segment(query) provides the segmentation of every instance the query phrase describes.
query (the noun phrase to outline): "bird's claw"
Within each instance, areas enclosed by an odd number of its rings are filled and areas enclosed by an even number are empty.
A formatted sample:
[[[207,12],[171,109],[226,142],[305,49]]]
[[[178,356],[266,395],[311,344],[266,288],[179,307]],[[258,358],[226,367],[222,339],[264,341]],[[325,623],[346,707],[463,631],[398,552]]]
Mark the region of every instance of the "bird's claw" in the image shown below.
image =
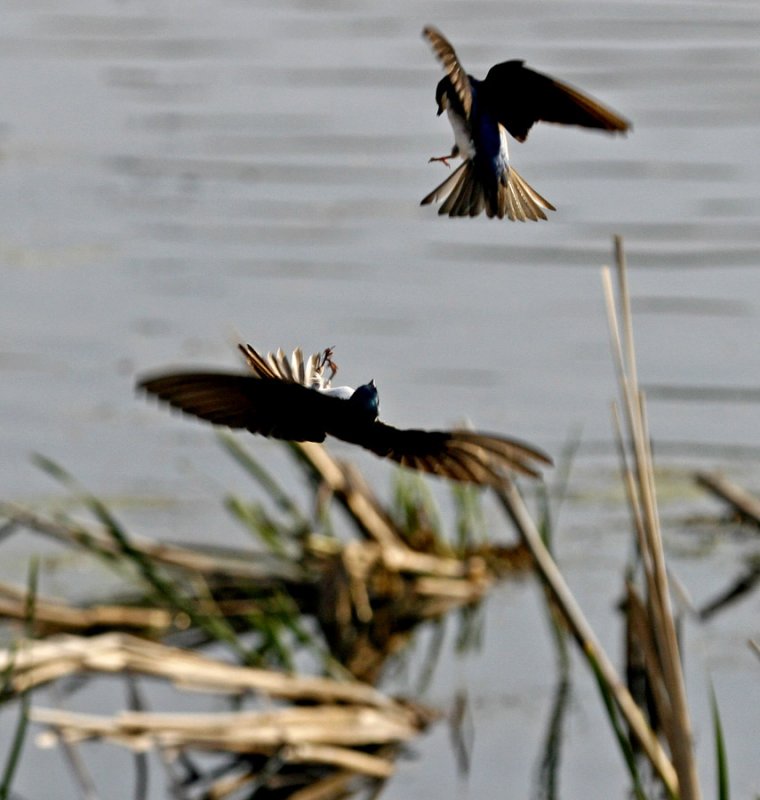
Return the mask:
[[[325,349],[322,355],[320,369],[322,369],[326,366],[331,370],[331,374],[328,380],[328,383],[335,376],[338,370],[337,364],[332,359],[334,348],[332,346]]]
[[[444,155],[446,156],[434,157],[430,157],[428,163],[438,162],[442,162],[444,164],[449,168],[451,168],[449,161],[452,157],[452,155]]]

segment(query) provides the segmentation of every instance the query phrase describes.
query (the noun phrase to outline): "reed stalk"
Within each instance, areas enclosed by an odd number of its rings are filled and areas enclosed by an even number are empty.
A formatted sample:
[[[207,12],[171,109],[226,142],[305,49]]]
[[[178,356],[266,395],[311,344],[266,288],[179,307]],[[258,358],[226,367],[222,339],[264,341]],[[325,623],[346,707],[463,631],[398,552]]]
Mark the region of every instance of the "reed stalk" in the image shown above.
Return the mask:
[[[699,800],[701,795],[694,753],[693,738],[661,532],[656,496],[653,459],[644,392],[639,388],[630,299],[622,237],[615,237],[615,250],[619,293],[616,304],[610,268],[603,269],[602,276],[614,364],[616,368],[627,437],[618,436],[622,470],[638,543],[646,590],[644,606],[655,644],[660,675],[650,675],[653,684],[662,679],[666,690],[667,708],[665,732],[678,780],[679,796],[684,800]]]

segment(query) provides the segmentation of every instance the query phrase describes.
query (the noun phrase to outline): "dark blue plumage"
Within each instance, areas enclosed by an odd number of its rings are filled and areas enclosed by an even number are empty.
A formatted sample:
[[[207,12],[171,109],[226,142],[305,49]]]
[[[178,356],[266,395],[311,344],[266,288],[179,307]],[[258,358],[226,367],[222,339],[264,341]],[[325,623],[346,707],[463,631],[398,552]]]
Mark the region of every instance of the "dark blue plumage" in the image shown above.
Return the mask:
[[[367,384],[361,385],[354,391],[349,400],[367,414],[368,418],[374,421],[379,415],[379,394],[374,383],[373,379]]]

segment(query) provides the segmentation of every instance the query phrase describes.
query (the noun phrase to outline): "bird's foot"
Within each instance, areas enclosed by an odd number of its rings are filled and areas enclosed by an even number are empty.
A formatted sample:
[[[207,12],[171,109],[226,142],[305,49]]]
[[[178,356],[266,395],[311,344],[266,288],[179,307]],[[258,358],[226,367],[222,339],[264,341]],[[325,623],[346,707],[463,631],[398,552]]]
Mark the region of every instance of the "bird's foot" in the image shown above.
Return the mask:
[[[334,377],[338,370],[337,364],[332,359],[334,347],[328,347],[323,352],[320,366],[321,370],[325,367],[329,368],[331,372],[328,382]]]
[[[445,156],[435,157],[430,157],[428,163],[438,162],[442,162],[444,164],[449,168],[451,168],[449,161],[453,156],[453,154],[443,155]]]

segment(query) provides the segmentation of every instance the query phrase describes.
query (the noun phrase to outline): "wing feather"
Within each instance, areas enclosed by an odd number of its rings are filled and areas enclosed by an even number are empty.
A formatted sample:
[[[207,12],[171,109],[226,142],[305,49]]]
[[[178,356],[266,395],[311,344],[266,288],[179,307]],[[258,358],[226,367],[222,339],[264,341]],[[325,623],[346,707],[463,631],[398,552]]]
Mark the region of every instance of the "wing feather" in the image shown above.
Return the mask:
[[[631,128],[630,122],[612,110],[572,86],[525,67],[523,61],[511,60],[496,65],[491,68],[479,90],[484,94],[489,107],[493,110],[501,124],[519,141],[524,141],[534,123],[541,121],[599,129],[614,133],[624,133]]]
[[[458,479],[464,482],[469,482],[478,484],[489,483],[496,483],[500,482],[499,476],[486,462],[475,458],[466,452],[452,449],[448,454],[447,464],[453,464],[461,475]]]
[[[305,368],[304,364],[303,353],[300,347],[297,347],[292,354],[292,373],[296,382],[302,385],[306,385]]]
[[[458,97],[466,116],[469,117],[472,106],[472,93],[468,75],[460,63],[453,47],[447,39],[435,28],[427,25],[423,30],[423,34],[430,42],[436,56],[441,63]]]
[[[244,356],[246,363],[255,376],[263,378],[268,378],[273,379],[277,377],[267,360],[262,357],[251,345],[238,344],[238,348]]]
[[[289,360],[283,350],[279,349],[274,353],[267,353],[266,357],[262,356],[249,344],[238,346],[250,370],[256,377],[297,383],[310,388],[323,388],[329,384],[329,380],[325,380],[321,366],[323,354],[317,353],[310,355],[308,360],[304,361],[303,350],[299,347],[294,349]]]
[[[253,433],[294,441],[325,441],[325,420],[329,420],[342,410],[334,404],[345,402],[297,384],[274,379],[222,373],[191,372],[162,374],[141,379],[137,386],[177,409],[212,423],[238,429],[246,429]]]
[[[414,429],[402,430],[375,420],[363,430],[360,436],[346,436],[336,431],[328,432],[364,447],[379,455],[423,471],[463,481],[484,485],[499,485],[506,479],[506,472],[513,471],[534,477],[538,477],[540,465],[552,463],[550,458],[538,448],[514,439],[466,430],[440,431],[429,431]]]
[[[275,357],[278,369],[278,373],[281,378],[286,381],[295,382],[288,357],[281,348],[278,348]]]

